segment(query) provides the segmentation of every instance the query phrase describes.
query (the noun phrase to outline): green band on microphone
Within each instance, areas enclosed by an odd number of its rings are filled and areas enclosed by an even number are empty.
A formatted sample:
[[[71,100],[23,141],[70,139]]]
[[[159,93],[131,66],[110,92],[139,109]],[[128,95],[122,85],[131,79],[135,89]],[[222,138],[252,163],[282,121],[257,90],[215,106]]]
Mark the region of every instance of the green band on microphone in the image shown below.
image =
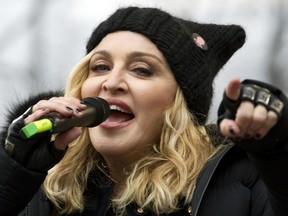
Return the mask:
[[[29,138],[39,133],[51,130],[53,126],[51,121],[48,119],[41,119],[37,121],[36,121],[26,125],[26,126],[21,129],[21,134],[24,135],[25,138]]]

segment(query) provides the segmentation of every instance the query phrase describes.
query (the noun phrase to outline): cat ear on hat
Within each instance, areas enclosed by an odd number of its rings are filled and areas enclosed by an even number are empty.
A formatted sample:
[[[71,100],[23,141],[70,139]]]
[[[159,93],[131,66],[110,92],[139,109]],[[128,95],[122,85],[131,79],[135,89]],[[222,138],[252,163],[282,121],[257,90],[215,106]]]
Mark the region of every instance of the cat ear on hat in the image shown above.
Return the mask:
[[[211,71],[214,74],[210,74],[209,73],[210,77],[215,77],[218,72],[237,50],[241,48],[245,42],[246,36],[245,30],[241,26],[237,25],[225,25],[205,23],[200,23],[182,19],[180,18],[174,18],[185,30],[187,34],[191,36],[191,38],[197,47],[202,50],[207,62],[213,62],[213,67]]]
[[[223,67],[223,66],[232,56],[238,49],[242,47],[245,42],[246,36],[245,30],[241,26],[237,25],[229,25],[207,24],[198,24],[197,28],[197,32],[192,32],[192,37],[196,45],[209,53],[208,57],[214,60],[213,62],[217,64],[214,73],[214,77],[218,70]]]

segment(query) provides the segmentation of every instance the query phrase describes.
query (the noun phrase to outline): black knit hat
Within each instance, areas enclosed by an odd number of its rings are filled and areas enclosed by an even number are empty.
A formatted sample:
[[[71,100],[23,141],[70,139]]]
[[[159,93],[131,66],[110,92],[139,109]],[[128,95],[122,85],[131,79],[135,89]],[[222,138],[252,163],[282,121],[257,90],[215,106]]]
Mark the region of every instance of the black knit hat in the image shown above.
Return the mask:
[[[199,124],[204,124],[207,118],[213,94],[213,82],[214,78],[218,72],[229,59],[245,42],[245,32],[240,26],[232,25],[203,24],[181,19],[173,16],[159,9],[153,8],[147,8],[130,7],[119,9],[106,20],[99,25],[93,32],[86,46],[87,53],[93,50],[108,33],[114,32],[120,30],[128,30],[142,34],[149,38],[158,48],[164,55],[183,93],[189,109],[196,117]]]

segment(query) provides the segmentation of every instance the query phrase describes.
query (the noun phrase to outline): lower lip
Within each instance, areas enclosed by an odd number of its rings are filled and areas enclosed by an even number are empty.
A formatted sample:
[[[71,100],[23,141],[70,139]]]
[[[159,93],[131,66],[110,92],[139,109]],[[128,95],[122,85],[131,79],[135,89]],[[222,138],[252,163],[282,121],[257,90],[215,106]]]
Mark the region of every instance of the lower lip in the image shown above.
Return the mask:
[[[123,128],[129,125],[133,122],[134,119],[130,119],[132,120],[121,122],[111,122],[105,121],[98,126],[104,129],[116,129]]]

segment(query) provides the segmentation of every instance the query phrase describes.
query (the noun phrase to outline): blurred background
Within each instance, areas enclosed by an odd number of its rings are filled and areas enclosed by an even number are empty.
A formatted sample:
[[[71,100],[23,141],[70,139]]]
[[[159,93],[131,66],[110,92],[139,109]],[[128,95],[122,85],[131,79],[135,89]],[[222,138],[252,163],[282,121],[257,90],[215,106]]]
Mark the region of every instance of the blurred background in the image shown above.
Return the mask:
[[[210,112],[209,122],[215,122],[217,110],[226,84],[233,77],[256,79],[269,82],[288,92],[288,72],[286,68],[288,53],[288,8],[288,0],[165,0],[107,0],[103,1],[89,0],[1,0],[0,13],[0,123],[2,122],[10,104],[27,97],[28,95],[52,89],[63,88],[70,70],[85,54],[85,45],[92,31],[101,21],[105,19],[119,7],[131,5],[138,6],[150,6],[162,8],[176,16],[201,22],[225,24],[238,24],[244,27],[247,33],[247,41],[243,48],[234,55],[221,71],[215,80],[215,96]]]

